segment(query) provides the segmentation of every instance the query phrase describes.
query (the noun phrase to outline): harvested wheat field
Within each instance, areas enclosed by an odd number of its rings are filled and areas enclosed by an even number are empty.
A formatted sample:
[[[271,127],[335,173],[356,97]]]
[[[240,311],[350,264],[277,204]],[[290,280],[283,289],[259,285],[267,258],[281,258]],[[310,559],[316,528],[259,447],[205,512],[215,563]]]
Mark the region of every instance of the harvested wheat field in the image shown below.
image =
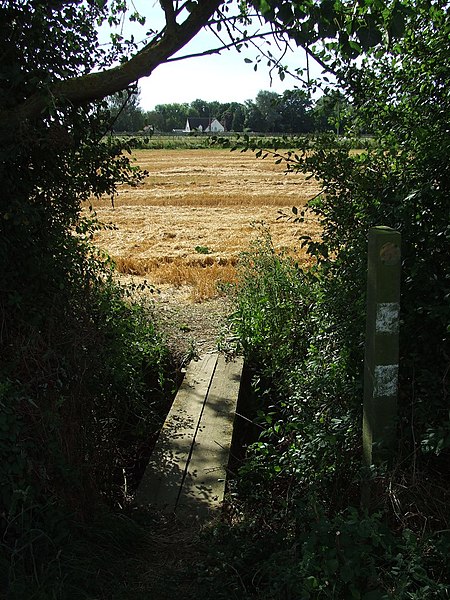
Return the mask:
[[[258,159],[252,154],[208,149],[204,150],[141,150],[133,153],[138,165],[150,174],[138,188],[122,187],[113,207],[109,198],[94,201],[94,207],[101,222],[114,224],[117,229],[102,231],[96,234],[95,243],[115,259],[119,272],[145,278],[153,285],[169,284],[173,287],[187,289],[195,301],[214,296],[218,282],[226,283],[235,280],[235,268],[239,254],[248,249],[251,241],[258,236],[258,228],[251,223],[266,223],[276,248],[286,247],[296,252],[299,237],[306,233],[316,238],[319,234],[318,223],[312,217],[303,224],[295,224],[277,219],[280,209],[290,213],[293,205],[300,207],[319,192],[319,184],[313,179],[307,180],[304,176],[285,172],[282,164],[276,165],[271,158]],[[304,252],[299,251],[299,261],[306,260]]]

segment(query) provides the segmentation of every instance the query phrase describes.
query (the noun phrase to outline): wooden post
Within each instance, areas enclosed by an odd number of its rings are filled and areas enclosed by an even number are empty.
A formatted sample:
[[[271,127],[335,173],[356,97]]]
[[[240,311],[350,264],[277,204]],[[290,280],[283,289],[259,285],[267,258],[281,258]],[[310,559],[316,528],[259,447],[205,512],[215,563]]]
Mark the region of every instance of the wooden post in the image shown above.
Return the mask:
[[[400,298],[401,234],[389,227],[374,227],[369,230],[368,255],[367,310],[365,356],[363,422],[363,456],[364,464],[369,466],[392,458],[395,449],[396,433],[398,367],[399,302]]]

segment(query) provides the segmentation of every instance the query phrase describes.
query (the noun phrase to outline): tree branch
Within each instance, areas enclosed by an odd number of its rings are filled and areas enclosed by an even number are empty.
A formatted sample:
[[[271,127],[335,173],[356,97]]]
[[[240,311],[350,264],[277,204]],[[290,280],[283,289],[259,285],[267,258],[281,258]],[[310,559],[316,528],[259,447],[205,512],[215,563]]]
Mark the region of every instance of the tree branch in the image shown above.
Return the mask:
[[[228,50],[232,48],[243,44],[247,42],[250,42],[255,39],[259,39],[272,36],[274,34],[271,32],[261,33],[252,35],[246,38],[241,39],[237,39],[227,44],[225,43],[221,46],[203,51],[195,53],[178,56],[167,59],[166,63],[180,61],[182,60],[215,54],[219,54],[222,50]]]
[[[178,26],[176,19],[175,11],[173,5],[172,0],[160,0],[160,4],[165,14],[166,24],[167,31],[171,33],[175,32]]]
[[[327,65],[321,58],[306,45],[302,45],[299,47],[302,47],[305,51],[307,55],[308,55],[316,61],[324,70],[324,71],[329,73],[338,78],[338,73],[333,69],[331,65]]]
[[[3,143],[11,141],[15,138],[19,130],[26,127],[26,123],[40,117],[51,99],[55,104],[62,101],[78,106],[102,99],[107,96],[124,89],[142,77],[149,76],[156,67],[166,62],[174,54],[186,45],[209,21],[224,0],[203,0],[196,4],[189,15],[183,23],[177,26],[176,32],[172,32],[167,28],[159,39],[153,40],[127,62],[115,67],[96,73],[92,73],[55,83],[47,90],[35,94],[13,109],[0,112],[0,138]]]

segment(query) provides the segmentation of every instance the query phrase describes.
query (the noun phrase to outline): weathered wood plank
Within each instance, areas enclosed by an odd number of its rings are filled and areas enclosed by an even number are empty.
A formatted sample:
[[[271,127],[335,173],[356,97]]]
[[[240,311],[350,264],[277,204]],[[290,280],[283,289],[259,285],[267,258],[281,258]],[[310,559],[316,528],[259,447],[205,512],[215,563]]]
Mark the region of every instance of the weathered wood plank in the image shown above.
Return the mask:
[[[224,497],[228,463],[232,437],[234,417],[238,398],[243,364],[242,358],[227,362],[224,356],[219,356],[213,379],[208,393],[200,423],[195,439],[193,450],[186,475],[177,505],[176,512],[180,515],[194,515],[202,520],[220,508]]]
[[[191,362],[160,434],[143,478],[138,489],[135,501],[136,505],[153,505],[163,510],[174,511],[176,506],[181,487],[185,476],[195,434],[216,366],[217,360],[217,354],[207,354],[199,361]]]

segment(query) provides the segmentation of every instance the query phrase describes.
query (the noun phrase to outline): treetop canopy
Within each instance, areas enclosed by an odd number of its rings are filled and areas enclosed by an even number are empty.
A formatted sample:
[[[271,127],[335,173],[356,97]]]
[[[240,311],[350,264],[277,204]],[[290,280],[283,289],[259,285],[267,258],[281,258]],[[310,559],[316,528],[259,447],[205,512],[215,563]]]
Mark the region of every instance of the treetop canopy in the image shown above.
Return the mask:
[[[55,115],[66,107],[85,106],[126,88],[143,77],[148,76],[160,65],[180,57],[173,58],[202,28],[211,28],[218,40],[217,48],[207,48],[200,54],[209,54],[234,46],[241,52],[253,40],[269,36],[275,37],[279,45],[295,42],[327,69],[333,70],[333,56],[346,60],[381,44],[389,45],[404,32],[406,20],[413,14],[409,0],[389,0],[375,3],[371,0],[254,0],[250,1],[224,0],[181,1],[159,0],[164,25],[157,30],[134,10],[133,3],[126,0],[29,0],[3,0],[0,4],[0,43],[2,59],[2,77],[0,85],[0,134],[4,141],[11,141],[28,124],[51,112]],[[111,45],[107,48],[99,43],[98,27],[105,23],[117,27],[127,18],[143,25],[144,39],[141,44],[111,32]],[[268,51],[262,50],[272,67],[283,73],[282,63]]]

